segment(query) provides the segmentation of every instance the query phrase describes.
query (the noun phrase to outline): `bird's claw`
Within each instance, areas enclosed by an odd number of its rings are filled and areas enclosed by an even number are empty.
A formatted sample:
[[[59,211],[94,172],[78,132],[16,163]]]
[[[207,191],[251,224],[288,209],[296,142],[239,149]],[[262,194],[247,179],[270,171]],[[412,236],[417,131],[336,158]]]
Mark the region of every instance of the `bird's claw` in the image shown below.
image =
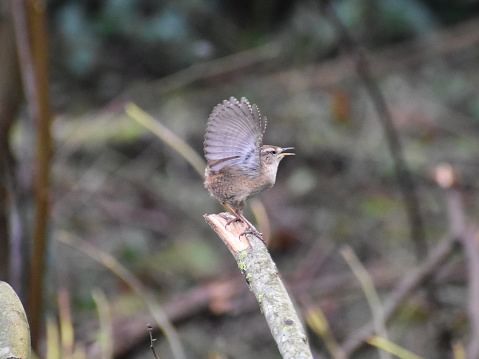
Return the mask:
[[[235,218],[228,220],[225,225],[225,229],[232,223],[236,222],[237,221],[243,222],[242,221],[242,219],[238,217],[235,217]]]
[[[252,234],[256,236],[261,239],[262,242],[266,244],[263,238],[262,233],[258,232],[256,229],[249,227],[247,227],[249,228],[239,234],[238,238],[240,239],[240,237],[244,235],[245,236],[248,234]],[[246,222],[244,220],[239,217],[235,217],[235,218],[228,220],[226,224],[225,225],[225,230],[229,224],[239,221],[244,223]],[[249,223],[247,223],[245,224],[249,225]]]
[[[256,230],[252,228],[248,228],[248,229],[239,234],[239,238],[244,235],[245,237],[248,234],[252,234],[261,239],[262,242],[265,243],[263,238],[262,233],[261,233]]]

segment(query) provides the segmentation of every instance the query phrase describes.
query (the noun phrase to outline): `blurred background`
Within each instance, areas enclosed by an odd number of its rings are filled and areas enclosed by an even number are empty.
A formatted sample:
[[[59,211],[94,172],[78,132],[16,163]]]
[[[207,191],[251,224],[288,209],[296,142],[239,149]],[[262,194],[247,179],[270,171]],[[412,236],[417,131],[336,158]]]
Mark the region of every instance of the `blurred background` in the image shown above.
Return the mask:
[[[26,66],[19,43],[20,28],[8,1],[0,3],[0,96],[1,196],[0,201],[1,279],[10,283],[26,304],[30,289],[32,237],[39,232],[34,220],[37,203],[35,179],[43,165],[51,168],[50,202],[44,256],[42,314],[37,347],[40,357],[55,357],[51,348],[58,346],[61,358],[152,358],[146,323],[153,324],[156,350],[160,358],[172,358],[171,349],[150,310],[153,302],[160,305],[176,330],[187,358],[280,358],[279,353],[263,317],[231,254],[202,218],[204,213],[218,213],[224,209],[203,187],[203,179],[180,153],[125,112],[125,106],[137,105],[201,154],[207,118],[214,106],[230,96],[246,97],[268,117],[265,144],[296,147],[296,155],[281,162],[275,187],[261,194],[244,213],[269,237],[269,249],[305,323],[316,357],[342,357],[330,352],[330,343],[344,343],[373,319],[364,290],[348,264],[344,248],[349,246],[369,273],[383,303],[395,292],[395,286],[424,264],[439,242],[452,233],[448,192],[438,186],[434,175],[439,167],[453,169],[459,187],[455,190],[465,196],[457,210],[472,225],[478,215],[479,141],[479,2],[475,0],[444,1],[422,0],[337,0],[328,4],[305,0],[232,1],[198,0],[47,0],[42,12],[48,36],[42,48],[49,61],[48,88],[51,117],[52,155],[39,164],[38,134],[42,126],[34,119],[20,74]],[[432,275],[400,303],[387,329],[388,339],[422,357],[451,358],[476,338],[470,328],[468,263],[460,249],[435,266]],[[386,100],[392,132],[402,146],[401,155],[418,196],[413,203],[426,244],[411,238],[411,202],[405,201],[396,162],[377,96]],[[378,350],[367,344],[350,357],[379,358]],[[357,73],[358,51],[364,51],[370,72]],[[331,339],[318,329],[317,321],[329,323]],[[354,41],[343,36],[334,19],[339,20]]]

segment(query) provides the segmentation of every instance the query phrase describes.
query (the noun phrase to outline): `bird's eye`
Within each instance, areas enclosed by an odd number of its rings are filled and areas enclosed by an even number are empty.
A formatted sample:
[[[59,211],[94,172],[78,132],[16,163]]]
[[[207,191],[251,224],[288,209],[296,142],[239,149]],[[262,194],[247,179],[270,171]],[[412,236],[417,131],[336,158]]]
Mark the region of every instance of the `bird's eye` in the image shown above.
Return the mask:
[[[275,153],[276,155],[276,151],[274,150],[272,150],[271,153],[272,154],[274,155]]]

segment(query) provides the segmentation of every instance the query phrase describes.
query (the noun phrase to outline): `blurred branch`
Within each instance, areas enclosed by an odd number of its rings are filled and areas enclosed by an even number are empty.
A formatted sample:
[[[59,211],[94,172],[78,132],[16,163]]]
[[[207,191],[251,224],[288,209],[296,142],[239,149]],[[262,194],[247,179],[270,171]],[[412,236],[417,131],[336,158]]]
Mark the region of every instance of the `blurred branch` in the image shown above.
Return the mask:
[[[200,315],[211,312],[218,313],[215,309],[216,303],[228,303],[228,313],[231,309],[236,315],[251,313],[259,306],[255,297],[251,296],[250,290],[246,286],[242,287],[241,277],[230,277],[221,279],[216,279],[209,283],[200,283],[186,293],[176,295],[170,298],[164,305],[164,310],[170,320],[175,323],[193,319]],[[313,278],[308,276],[306,272],[301,271],[298,275],[288,276],[289,280],[288,288],[304,306],[310,308],[309,298],[334,298],[335,302],[344,295],[348,298],[351,293],[356,293],[358,288],[358,282],[351,273],[334,272],[319,276],[313,274]],[[150,314],[143,312],[125,318],[120,316],[114,318],[113,328],[115,333],[114,337],[118,339],[114,348],[116,356],[124,356],[128,349],[144,343],[144,337],[143,333],[145,325],[151,318]],[[400,281],[401,277],[397,270],[371,269],[369,271],[377,287],[384,288],[393,288]],[[329,249],[325,250],[326,254],[320,252],[319,248],[311,251],[310,255],[322,261],[321,255],[327,255]],[[449,276],[444,279],[449,282],[456,279]],[[309,314],[305,317],[309,321]]]
[[[8,280],[17,291],[20,289],[19,273],[10,272],[12,263],[18,264],[23,258],[12,258],[12,252],[10,246],[14,246],[19,245],[18,242],[13,243],[14,239],[11,235],[9,224],[10,204],[13,190],[14,162],[9,141],[10,130],[15,119],[21,102],[22,90],[15,45],[15,41],[12,14],[10,10],[11,5],[11,1],[5,1],[0,3],[0,112],[0,239],[0,278]]]
[[[392,293],[384,305],[384,315],[383,322],[387,323],[392,318],[399,308],[408,297],[435,273],[454,251],[456,243],[456,237],[449,235],[440,241],[435,248],[431,250],[429,256],[423,259],[420,266],[415,269],[401,280]],[[344,341],[343,349],[348,357],[364,345],[365,341],[373,334],[374,328],[372,323],[368,323]]]
[[[62,359],[74,359],[74,354],[75,341],[74,334],[73,321],[71,308],[70,301],[70,296],[65,286],[61,286],[57,292],[58,303],[60,338]]]
[[[435,178],[440,187],[444,188],[446,192],[446,204],[450,229],[450,235],[441,241],[431,253],[415,271],[403,279],[396,288],[385,306],[384,321],[389,321],[395,313],[403,301],[443,264],[452,253],[459,241],[463,246],[466,259],[468,266],[469,286],[468,310],[470,325],[470,337],[467,352],[467,358],[479,358],[479,308],[477,304],[479,300],[479,256],[478,233],[476,229],[468,229],[467,227],[461,195],[455,187],[457,176],[449,165],[443,165],[436,169]],[[365,340],[372,335],[372,325],[368,324],[343,343],[343,347],[348,356],[361,347]]]
[[[323,341],[326,347],[331,355],[333,359],[347,359],[341,347],[335,338],[332,332],[326,317],[323,312],[319,306],[309,310],[307,314],[307,322],[309,326]]]
[[[468,282],[468,290],[469,288],[467,308],[469,327],[469,336],[467,350],[467,358],[471,359],[475,359],[479,358],[479,275],[479,234],[476,228],[470,228],[463,236],[461,239],[461,243],[463,247],[467,266]]]
[[[262,235],[264,241],[269,248],[271,237],[271,224],[269,219],[267,210],[263,203],[260,199],[256,198],[252,198],[249,202],[251,209],[256,220],[258,226],[261,230]]]
[[[368,344],[372,345],[389,353],[394,355],[399,358],[404,359],[423,359],[423,358],[407,350],[388,340],[384,338],[377,336],[373,336],[367,340]]]
[[[107,268],[119,278],[131,287],[136,292],[138,296],[144,300],[151,314],[154,318],[157,324],[162,331],[169,343],[173,354],[173,358],[178,359],[187,359],[179,338],[178,334],[162,308],[139,280],[110,254],[102,251],[98,248],[93,246],[87,242],[76,238],[70,237],[65,234],[59,236],[59,241],[72,247],[80,251]]]
[[[113,333],[113,328],[111,307],[107,297],[101,289],[95,289],[92,294],[94,300],[96,305],[99,319],[101,336],[99,339],[102,350],[101,359],[110,359],[114,358],[113,351],[114,342]]]
[[[467,359],[465,350],[462,342],[456,342],[452,343],[452,348],[453,358],[456,359]]]
[[[134,104],[129,102],[125,107],[126,113],[133,119],[151,131],[167,144],[180,154],[185,159],[189,162],[201,177],[204,175],[205,161],[192,149],[190,145],[150,115]]]
[[[462,245],[467,267],[469,293],[467,307],[469,326],[469,343],[466,350],[468,359],[475,359],[479,358],[479,262],[479,233],[477,229],[467,224],[462,195],[457,188],[457,174],[449,164],[444,164],[437,167],[435,173],[435,178],[440,187],[444,189],[445,193],[449,224],[452,232]]]
[[[359,260],[351,247],[346,246],[341,249],[340,253],[346,261],[360,283],[366,298],[371,311],[374,331],[380,336],[386,340],[388,339],[387,332],[384,320],[384,309],[381,302],[373,281],[371,277]],[[379,349],[379,357],[385,359],[391,357],[388,352],[385,352]]]
[[[55,320],[51,315],[47,315],[46,320],[46,338],[45,349],[46,353],[45,356],[46,358],[59,359],[61,358],[60,332],[57,324]]]
[[[415,246],[416,257],[419,260],[426,256],[427,252],[427,245],[423,221],[422,217],[420,213],[419,202],[416,187],[404,158],[402,146],[390,112],[387,105],[384,97],[377,83],[374,79],[372,73],[369,63],[361,49],[341,21],[332,7],[330,0],[318,0],[332,26],[339,36],[339,40],[348,52],[356,68],[356,72],[362,81],[372,101],[384,130],[391,155],[393,159],[398,183],[403,196],[407,212],[410,227],[411,239]]]
[[[35,0],[21,1],[17,0],[12,2],[12,8],[15,30],[17,48],[23,82],[31,117],[35,119],[37,128],[36,147],[35,200],[36,205],[32,259],[30,269],[28,301],[28,308],[33,348],[37,350],[41,329],[41,308],[43,301],[44,264],[47,236],[47,229],[49,206],[51,145],[50,126],[51,114],[49,94],[48,47],[45,19],[45,3],[41,0]]]
[[[234,257],[251,290],[254,294],[263,313],[283,359],[291,359],[312,358],[306,334],[276,267],[262,240],[254,235],[241,235],[247,229],[245,224],[241,222],[234,222],[226,224],[234,218],[233,214],[225,213],[204,215],[205,220],[224,242]]]

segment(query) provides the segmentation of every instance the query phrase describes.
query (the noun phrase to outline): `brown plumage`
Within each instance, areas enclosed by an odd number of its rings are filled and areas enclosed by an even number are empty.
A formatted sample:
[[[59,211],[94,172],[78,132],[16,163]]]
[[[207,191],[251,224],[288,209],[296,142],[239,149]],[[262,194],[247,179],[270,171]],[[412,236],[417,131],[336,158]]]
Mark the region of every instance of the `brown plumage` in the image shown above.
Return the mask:
[[[259,110],[255,104],[251,105],[245,97],[239,101],[232,96],[229,100],[225,100],[214,108],[208,119],[207,127],[204,144],[204,151],[207,162],[204,185],[214,197],[236,215],[237,219],[243,221],[249,226],[251,231],[257,234],[252,225],[242,214],[246,200],[260,192],[270,188],[274,185],[279,163],[284,156],[294,153],[283,152],[294,148],[282,148],[277,146],[263,145],[263,136],[266,126],[266,119],[262,120]]]

